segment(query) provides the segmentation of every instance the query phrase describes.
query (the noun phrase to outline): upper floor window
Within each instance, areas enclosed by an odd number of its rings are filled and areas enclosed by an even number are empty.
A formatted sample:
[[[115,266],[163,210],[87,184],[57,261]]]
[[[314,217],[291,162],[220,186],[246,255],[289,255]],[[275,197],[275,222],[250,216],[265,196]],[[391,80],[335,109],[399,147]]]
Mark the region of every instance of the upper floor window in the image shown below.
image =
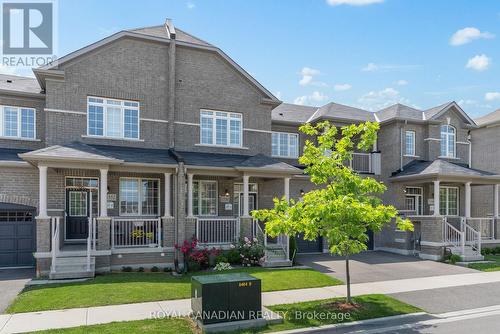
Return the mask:
[[[223,112],[217,111],[202,110],[200,114],[200,144],[238,147],[242,147],[242,115],[238,113]]]
[[[455,147],[456,135],[456,131],[454,127],[450,125],[442,125],[441,128],[441,156],[446,157],[450,157],[454,158],[456,155]]]
[[[36,134],[35,127],[35,109],[29,108],[6,106],[0,106],[0,137],[6,137],[22,139],[35,139]]]
[[[94,97],[88,97],[88,118],[87,116],[88,127],[87,134],[93,136],[98,136],[116,138],[135,139],[139,139],[139,103],[134,101],[119,100]]]
[[[415,131],[406,131],[405,134],[405,154],[409,156],[415,156]]]
[[[277,157],[298,158],[299,149],[298,148],[298,134],[294,133],[272,132],[272,155]]]

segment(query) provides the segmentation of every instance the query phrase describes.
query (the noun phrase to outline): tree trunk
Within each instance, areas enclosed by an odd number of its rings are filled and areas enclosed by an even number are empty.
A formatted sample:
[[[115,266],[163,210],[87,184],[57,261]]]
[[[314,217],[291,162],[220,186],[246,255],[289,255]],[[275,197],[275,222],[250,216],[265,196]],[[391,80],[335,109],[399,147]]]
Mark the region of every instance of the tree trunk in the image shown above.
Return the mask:
[[[346,302],[350,304],[352,303],[351,296],[350,274],[349,265],[349,255],[347,252],[345,257],[346,265],[346,279],[347,295]]]

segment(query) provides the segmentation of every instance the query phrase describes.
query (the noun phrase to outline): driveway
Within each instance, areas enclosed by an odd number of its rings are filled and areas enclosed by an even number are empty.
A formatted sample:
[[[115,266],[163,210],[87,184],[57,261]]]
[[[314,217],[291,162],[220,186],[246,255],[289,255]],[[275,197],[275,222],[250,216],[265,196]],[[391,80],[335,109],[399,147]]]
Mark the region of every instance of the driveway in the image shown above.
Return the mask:
[[[0,272],[0,314],[4,313],[5,310],[15,298],[22,290],[27,282],[33,278],[35,274],[34,269],[2,269]]]
[[[477,273],[478,271],[471,269],[413,257],[378,251],[370,251],[354,255],[350,259],[350,263],[351,283],[363,283],[424,277],[472,273]],[[345,259],[342,257],[332,256],[328,254],[299,255],[296,260],[301,264],[337,278],[345,282]]]

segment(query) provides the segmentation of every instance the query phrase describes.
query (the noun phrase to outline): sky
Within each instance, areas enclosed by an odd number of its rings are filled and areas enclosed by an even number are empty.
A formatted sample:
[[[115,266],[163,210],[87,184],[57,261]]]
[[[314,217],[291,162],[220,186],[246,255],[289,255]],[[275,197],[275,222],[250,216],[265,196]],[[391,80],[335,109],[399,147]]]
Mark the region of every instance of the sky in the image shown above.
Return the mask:
[[[331,101],[375,111],[395,103],[401,103],[418,108],[425,109],[453,100],[474,118],[500,108],[500,1],[490,0],[274,0],[164,0],[160,1],[102,0],[58,0],[58,57],[66,54],[121,30],[163,24],[166,18],[171,18],[176,26],[219,47],[280,99],[286,102],[309,105],[323,105]]]

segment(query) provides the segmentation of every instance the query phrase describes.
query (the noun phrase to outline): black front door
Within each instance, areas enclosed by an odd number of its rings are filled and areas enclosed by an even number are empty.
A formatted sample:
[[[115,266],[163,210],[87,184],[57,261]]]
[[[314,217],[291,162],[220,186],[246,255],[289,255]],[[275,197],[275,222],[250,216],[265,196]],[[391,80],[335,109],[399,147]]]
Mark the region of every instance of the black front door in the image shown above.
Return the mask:
[[[91,214],[91,192],[87,189],[67,189],[66,192],[66,239],[70,240],[86,239],[88,236],[88,218]]]

